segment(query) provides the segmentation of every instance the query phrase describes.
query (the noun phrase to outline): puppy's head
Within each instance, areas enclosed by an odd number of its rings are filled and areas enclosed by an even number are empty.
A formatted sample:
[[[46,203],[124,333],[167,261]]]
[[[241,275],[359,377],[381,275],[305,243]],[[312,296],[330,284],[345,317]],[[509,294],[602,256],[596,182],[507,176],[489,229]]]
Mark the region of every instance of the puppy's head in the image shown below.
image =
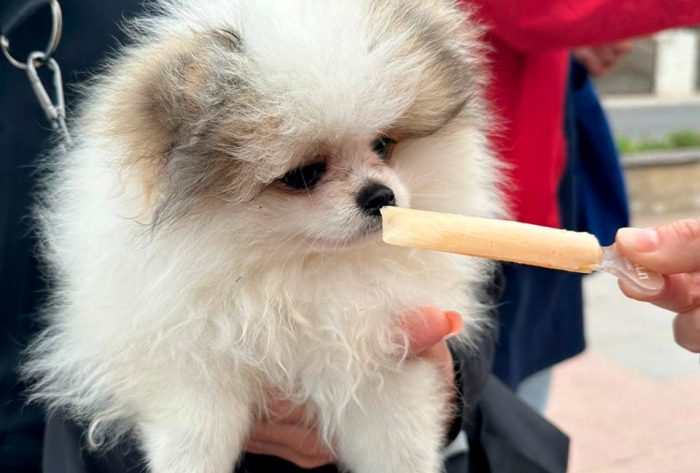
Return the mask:
[[[143,39],[118,62],[115,77],[108,80],[109,131],[126,149],[125,167],[142,182],[147,211],[155,225],[210,221],[233,232],[247,231],[259,241],[285,242],[310,248],[338,248],[369,239],[382,226],[378,210],[385,205],[409,206],[414,195],[405,178],[412,172],[402,160],[402,150],[419,140],[437,136],[452,122],[476,120],[476,97],[481,85],[474,50],[477,31],[449,1],[398,0],[216,1],[169,2],[162,14],[142,24]]]

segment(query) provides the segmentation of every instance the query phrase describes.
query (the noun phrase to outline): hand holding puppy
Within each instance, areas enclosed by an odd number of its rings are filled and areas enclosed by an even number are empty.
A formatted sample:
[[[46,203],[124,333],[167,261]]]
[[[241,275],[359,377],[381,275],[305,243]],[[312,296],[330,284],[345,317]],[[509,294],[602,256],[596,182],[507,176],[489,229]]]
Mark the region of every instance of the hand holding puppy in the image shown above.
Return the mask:
[[[622,254],[631,261],[647,268],[665,275],[665,285],[662,292],[653,296],[648,296],[637,293],[623,283],[619,283],[621,288],[628,297],[649,302],[677,313],[673,326],[675,339],[678,344],[693,352],[700,353],[700,219],[677,221],[670,225],[644,229],[624,228],[617,233],[617,246]]]
[[[273,420],[259,420],[254,426],[253,433],[246,447],[246,452],[280,457],[302,468],[310,469],[335,462],[335,457],[331,451],[321,443],[318,435],[314,428],[304,424],[306,413],[304,406],[295,406],[286,401],[278,401],[271,405]],[[452,390],[455,382],[452,356],[445,340],[462,332],[462,320],[460,315],[455,312],[446,312],[433,308],[425,308],[406,314],[403,319],[403,325],[410,338],[411,356],[433,360],[439,367],[446,385]]]

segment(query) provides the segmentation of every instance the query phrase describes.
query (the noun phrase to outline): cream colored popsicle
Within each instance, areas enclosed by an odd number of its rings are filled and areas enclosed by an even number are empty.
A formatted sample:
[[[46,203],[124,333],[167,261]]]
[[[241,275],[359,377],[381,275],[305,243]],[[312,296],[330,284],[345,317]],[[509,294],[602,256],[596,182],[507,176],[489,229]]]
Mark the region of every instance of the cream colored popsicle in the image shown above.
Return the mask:
[[[589,273],[598,270],[614,275],[638,292],[650,295],[657,294],[663,289],[665,281],[663,276],[633,263],[620,254],[615,245],[602,248],[594,235],[501,220],[479,218],[393,207],[385,207],[381,209],[383,220],[383,239],[386,243],[399,246],[427,249],[581,273]]]
[[[597,239],[591,234],[568,231],[510,221],[470,217],[395,207],[383,207],[381,211],[383,218],[383,241],[389,244],[400,246],[427,249],[498,260],[582,273],[590,273],[600,265],[603,259],[603,251]]]

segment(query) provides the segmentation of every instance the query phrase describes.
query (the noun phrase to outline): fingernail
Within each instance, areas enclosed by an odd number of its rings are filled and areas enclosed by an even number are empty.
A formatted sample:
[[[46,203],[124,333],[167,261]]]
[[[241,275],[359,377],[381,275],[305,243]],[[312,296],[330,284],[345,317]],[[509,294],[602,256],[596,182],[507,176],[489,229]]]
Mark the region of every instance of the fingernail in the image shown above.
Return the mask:
[[[660,238],[657,230],[653,228],[621,228],[617,234],[617,240],[624,246],[629,249],[642,253],[654,252],[658,247],[660,242]]]
[[[461,334],[463,330],[463,321],[462,317],[458,312],[452,311],[445,312],[445,316],[449,324],[450,329],[448,334],[443,338],[443,341]]]

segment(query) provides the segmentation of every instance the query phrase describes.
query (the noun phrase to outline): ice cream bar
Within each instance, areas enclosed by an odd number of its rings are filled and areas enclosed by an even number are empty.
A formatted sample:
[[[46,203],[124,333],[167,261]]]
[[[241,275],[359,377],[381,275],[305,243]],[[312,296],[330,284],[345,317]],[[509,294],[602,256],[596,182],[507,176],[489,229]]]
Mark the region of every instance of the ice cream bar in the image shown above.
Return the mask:
[[[389,244],[405,247],[426,249],[575,272],[590,273],[599,267],[603,259],[603,251],[596,237],[590,234],[550,228],[510,221],[472,217],[394,207],[383,207],[381,211],[383,219],[383,241]]]

